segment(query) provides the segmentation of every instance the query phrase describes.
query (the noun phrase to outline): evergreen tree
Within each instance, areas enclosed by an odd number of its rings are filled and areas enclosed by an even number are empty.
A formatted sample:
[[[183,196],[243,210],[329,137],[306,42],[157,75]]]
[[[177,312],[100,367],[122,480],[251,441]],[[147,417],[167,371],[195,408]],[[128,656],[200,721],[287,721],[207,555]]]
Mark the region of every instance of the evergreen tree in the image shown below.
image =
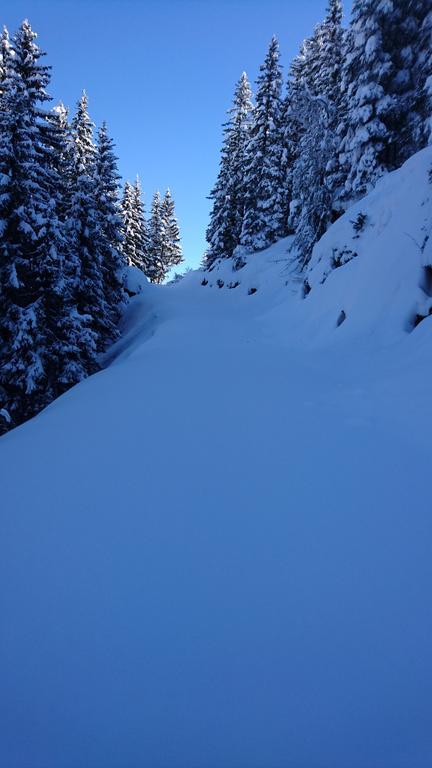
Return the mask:
[[[431,54],[432,42],[432,0],[410,0],[411,13],[410,18],[415,20],[411,27],[414,33],[411,47],[413,64],[412,68],[413,78],[413,108],[411,126],[411,144],[410,149],[417,150],[432,142],[432,58]]]
[[[175,214],[175,210],[174,201],[168,188],[161,204],[161,213],[163,224],[163,233],[164,237],[162,257],[165,274],[174,266],[179,265],[183,260],[179,226]]]
[[[281,184],[280,173],[281,143],[280,124],[282,76],[279,61],[279,49],[277,40],[274,36],[257,80],[256,102],[246,155],[245,182],[245,209],[240,240],[241,245],[251,251],[263,249],[274,242],[283,225],[283,212],[276,204],[278,190]]]
[[[297,82],[293,108],[299,128],[296,156],[292,171],[292,193],[297,203],[295,244],[303,266],[309,259],[314,245],[324,233],[332,219],[334,191],[340,183],[341,171],[336,161],[338,144],[337,122],[341,101],[341,77],[343,32],[341,27],[342,11],[340,0],[330,0],[326,18],[315,30],[314,34],[304,46],[301,67],[302,80]]]
[[[162,205],[159,191],[155,191],[152,201],[150,224],[150,252],[149,263],[146,274],[153,283],[162,283],[165,276],[165,269],[163,257],[164,250],[165,234],[164,221],[162,213]]]
[[[279,182],[276,193],[276,207],[280,213],[279,220],[279,228],[277,232],[277,236],[282,238],[292,233],[289,223],[292,194],[291,173],[294,162],[295,151],[297,146],[297,138],[295,135],[295,125],[292,119],[290,104],[290,97],[289,88],[287,85],[287,92],[281,103],[279,135],[280,148],[279,165]]]
[[[401,69],[397,62],[401,40],[400,31],[401,17],[406,11],[406,3],[397,3],[393,0],[377,2],[373,0],[354,0],[351,25],[347,39],[343,77],[344,103],[344,125],[341,130],[343,136],[340,159],[345,171],[345,189],[343,195],[348,201],[366,194],[386,171],[394,169],[399,164],[398,151],[398,135],[401,131],[401,115],[404,108],[400,93],[408,86],[402,82]]]
[[[58,219],[61,225],[62,241],[58,256],[61,263],[55,291],[52,295],[49,308],[50,326],[53,330],[52,335],[52,345],[54,352],[51,356],[51,364],[57,385],[55,394],[60,394],[98,369],[96,358],[98,338],[91,316],[78,310],[77,282],[81,271],[80,254],[76,248],[75,232],[72,228],[75,148],[67,110],[61,103],[50,114],[51,163],[57,178],[56,189],[51,196],[55,201]]]
[[[123,222],[123,238],[122,247],[125,258],[129,266],[136,266],[142,269],[142,259],[137,254],[136,231],[134,213],[135,215],[133,187],[129,181],[126,181],[123,188],[123,194],[121,204],[121,210]]]
[[[296,187],[296,166],[300,153],[300,141],[306,127],[302,118],[302,108],[304,101],[304,86],[311,87],[309,46],[311,40],[305,40],[302,44],[299,54],[295,57],[290,66],[287,85],[287,93],[282,106],[281,131],[282,152],[281,157],[281,188],[285,203],[283,221],[286,225],[286,233],[291,234],[296,231],[301,202],[296,196],[299,191]]]
[[[112,139],[108,135],[106,124],[104,122],[98,132],[95,173],[96,187],[95,191],[98,216],[100,221],[99,244],[100,249],[104,296],[107,308],[112,325],[116,326],[124,300],[123,282],[126,263],[122,250],[122,222],[119,203],[119,175],[117,169],[117,159],[114,153],[114,147]]]
[[[315,95],[323,97],[327,103],[326,117],[327,137],[327,146],[328,150],[323,163],[324,169],[324,181],[330,192],[332,199],[332,204],[343,181],[343,173],[338,161],[338,152],[340,141],[338,134],[338,126],[341,119],[343,106],[342,93],[342,78],[345,44],[345,32],[342,27],[343,8],[341,0],[329,0],[326,17],[320,27],[320,37],[319,70],[316,77],[313,90]]]
[[[116,337],[116,332],[105,297],[104,277],[102,264],[103,234],[98,207],[96,172],[96,161],[97,153],[93,138],[93,126],[88,113],[88,100],[84,91],[77,105],[77,111],[72,122],[73,148],[73,162],[71,184],[71,205],[68,220],[69,238],[72,257],[70,261],[71,267],[76,273],[71,275],[78,314],[91,318],[91,326],[95,334],[97,351],[103,351],[109,341]],[[97,361],[93,353],[93,361],[89,360],[89,367],[97,367]]]
[[[56,170],[60,186],[58,198],[58,205],[59,217],[65,224],[70,214],[71,200],[71,187],[73,174],[74,158],[74,146],[68,112],[67,108],[61,103],[55,107],[50,115],[51,129],[51,134],[50,141],[52,150],[51,155],[52,164]]]
[[[12,56],[8,30],[4,26],[0,40],[0,99],[1,101],[2,89],[2,84],[5,79],[9,77],[9,57]]]
[[[333,200],[331,190],[327,182],[326,175],[327,166],[334,150],[334,143],[331,128],[333,117],[332,107],[327,100],[319,96],[314,96],[306,91],[302,113],[307,129],[303,134],[300,145],[300,153],[295,166],[294,187],[296,198],[300,203],[294,243],[297,250],[302,268],[308,262],[315,244],[325,232],[330,222]]]
[[[123,243],[122,247],[124,256],[129,265],[138,267],[148,276],[150,253],[150,247],[148,227],[145,217],[145,212],[142,197],[140,181],[137,176],[134,186],[128,182],[125,183],[121,208],[123,220]]]
[[[141,182],[137,175],[133,187],[133,194],[135,214],[138,227],[137,229],[140,240],[143,263],[143,271],[146,275],[150,270],[151,257],[150,250],[150,240],[149,225],[146,218],[145,206],[144,206]]]
[[[235,90],[233,105],[229,112],[229,119],[224,128],[224,139],[221,156],[218,178],[209,198],[214,201],[206,236],[209,246],[206,256],[206,266],[210,267],[216,259],[231,257],[240,240],[245,204],[245,183],[244,172],[246,160],[246,149],[249,138],[253,106],[252,101],[252,94],[246,73],[242,73]]]

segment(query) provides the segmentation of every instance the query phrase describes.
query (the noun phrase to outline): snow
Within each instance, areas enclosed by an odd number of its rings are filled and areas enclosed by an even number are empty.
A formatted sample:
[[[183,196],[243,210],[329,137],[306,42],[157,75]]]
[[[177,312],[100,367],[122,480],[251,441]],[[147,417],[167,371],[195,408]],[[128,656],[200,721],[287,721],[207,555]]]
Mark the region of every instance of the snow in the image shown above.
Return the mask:
[[[143,287],[147,285],[149,281],[142,271],[138,267],[132,266],[128,266],[125,270],[125,284],[128,291],[132,294],[139,294],[143,289]]]
[[[431,222],[428,174],[432,153],[429,148],[380,182],[375,191],[341,218],[315,247],[307,277],[312,290],[304,299],[303,280],[295,270],[290,238],[253,257],[237,272],[229,261],[165,287],[144,284],[125,315],[123,337],[111,354],[111,366],[69,391],[36,418],[1,439],[0,616],[0,764],[12,768],[330,768],[429,768],[432,758],[431,686],[432,666],[430,434],[431,430],[432,317],[412,327],[418,301],[423,301],[424,240]],[[329,272],[333,249],[353,248],[359,254],[342,267]],[[361,211],[367,218],[358,239],[351,223]]]

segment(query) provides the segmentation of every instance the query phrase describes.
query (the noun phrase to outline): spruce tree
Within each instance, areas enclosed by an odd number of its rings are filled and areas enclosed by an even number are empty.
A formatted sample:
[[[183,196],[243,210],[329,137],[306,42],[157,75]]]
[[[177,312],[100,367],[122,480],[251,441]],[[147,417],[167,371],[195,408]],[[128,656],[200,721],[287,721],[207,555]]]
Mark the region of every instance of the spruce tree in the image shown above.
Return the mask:
[[[122,248],[125,259],[130,266],[134,266],[140,269],[148,276],[149,262],[149,252],[150,248],[148,226],[145,216],[144,204],[142,200],[141,185],[138,176],[133,186],[128,180],[124,187],[121,209],[123,221],[123,241]]]
[[[347,39],[343,77],[344,105],[344,124],[341,128],[342,138],[340,161],[345,173],[345,187],[343,196],[348,202],[367,193],[384,173],[398,166],[398,121],[400,114],[400,101],[395,91],[398,70],[396,60],[398,41],[397,27],[401,19],[393,0],[378,3],[373,0],[353,0],[352,20]]]
[[[146,274],[153,283],[162,283],[165,276],[165,268],[163,258],[165,234],[164,227],[164,221],[162,213],[162,205],[159,191],[156,191],[152,199],[150,223],[149,231],[150,245],[149,263]]]
[[[96,169],[97,152],[93,139],[93,125],[88,113],[88,100],[84,91],[77,105],[77,111],[72,122],[73,148],[73,160],[71,184],[71,204],[68,221],[70,247],[72,252],[71,264],[76,271],[71,277],[74,288],[77,310],[80,315],[88,316],[95,334],[97,351],[103,351],[109,342],[116,337],[116,331],[105,296],[103,266],[102,268],[103,230],[98,208]],[[92,364],[97,367],[95,356]]]
[[[52,111],[50,115],[51,129],[52,162],[57,173],[60,185],[58,205],[60,219],[66,223],[70,213],[71,201],[71,188],[73,172],[74,156],[74,149],[72,133],[69,118],[68,110],[61,102]]]
[[[169,189],[167,189],[161,204],[161,213],[163,224],[163,244],[162,259],[166,275],[171,268],[180,264],[183,260],[179,226],[175,214],[175,205]]]
[[[412,68],[413,78],[413,108],[411,124],[411,148],[416,151],[432,142],[432,58],[431,54],[432,42],[432,0],[411,0],[411,20],[414,16],[415,22],[412,26],[415,30],[411,47],[413,64]]]
[[[151,257],[150,252],[150,240],[149,225],[146,216],[141,183],[139,176],[137,176],[133,186],[133,196],[135,215],[135,219],[137,223],[137,231],[142,257],[143,271],[146,276],[150,268]]]
[[[122,250],[122,222],[119,201],[119,175],[117,169],[117,159],[114,153],[114,146],[113,141],[108,134],[106,123],[104,122],[98,132],[96,157],[95,176],[96,187],[95,192],[98,217],[100,222],[99,239],[104,296],[107,309],[112,325],[116,326],[119,319],[125,296],[123,291],[124,271],[126,263]]]
[[[278,190],[281,184],[280,173],[281,144],[280,123],[282,78],[279,60],[279,48],[277,40],[273,37],[265,60],[261,67],[257,82],[256,102],[246,155],[245,170],[245,209],[240,240],[241,246],[251,251],[264,249],[275,241],[282,226],[283,211],[276,204]]]
[[[299,192],[296,183],[296,166],[300,153],[300,141],[305,129],[304,122],[301,115],[304,98],[304,86],[311,87],[309,67],[310,61],[309,50],[310,40],[304,40],[301,46],[299,54],[295,57],[290,66],[287,85],[287,93],[282,106],[281,127],[281,141],[282,145],[281,162],[281,188],[285,203],[285,208],[283,220],[288,216],[286,223],[286,234],[293,234],[296,229],[301,202],[296,196]]]
[[[121,204],[121,209],[123,224],[123,236],[122,247],[124,256],[129,266],[136,266],[141,269],[142,261],[136,253],[137,248],[136,241],[136,235],[134,213],[134,204],[133,185],[128,181],[126,181],[123,188],[123,194]]]
[[[50,115],[51,161],[57,180],[56,190],[51,197],[56,203],[57,215],[61,226],[62,238],[61,249],[58,255],[61,263],[55,292],[51,296],[49,311],[51,320],[53,353],[51,357],[51,364],[57,385],[55,394],[60,394],[98,369],[97,356],[98,335],[93,326],[93,320],[91,316],[78,310],[78,298],[77,283],[81,270],[80,253],[76,248],[75,232],[71,226],[72,214],[75,149],[71,128],[68,119],[68,110],[60,103]]]
[[[242,73],[235,90],[233,105],[229,112],[229,119],[224,128],[224,139],[221,155],[219,174],[215,185],[210,195],[213,205],[206,236],[209,247],[206,254],[206,267],[210,268],[216,259],[231,257],[240,240],[245,204],[245,177],[246,149],[249,137],[253,107],[252,102],[252,94],[246,73]]]
[[[344,60],[345,40],[345,31],[342,27],[343,8],[341,0],[329,0],[326,17],[320,27],[319,67],[313,88],[314,94],[324,98],[327,104],[326,116],[327,142],[328,152],[322,164],[324,168],[324,181],[330,192],[333,201],[343,181],[343,173],[338,161],[339,140],[338,129],[342,115],[343,104],[342,95],[342,73]]]
[[[296,237],[295,242],[302,266],[308,261],[314,245],[324,233],[332,219],[335,190],[340,183],[341,171],[336,161],[338,144],[337,122],[341,104],[341,78],[343,33],[341,25],[342,11],[340,0],[330,0],[326,17],[322,23],[316,27],[314,34],[304,47],[304,57],[302,63],[302,81],[296,84],[294,107],[299,129],[297,153],[292,171],[293,198],[297,201]]]
[[[6,27],[4,27],[2,33],[0,40],[0,99],[1,101],[2,89],[2,84],[4,80],[8,77],[9,69],[9,58],[11,55],[11,49],[9,37],[9,33]]]

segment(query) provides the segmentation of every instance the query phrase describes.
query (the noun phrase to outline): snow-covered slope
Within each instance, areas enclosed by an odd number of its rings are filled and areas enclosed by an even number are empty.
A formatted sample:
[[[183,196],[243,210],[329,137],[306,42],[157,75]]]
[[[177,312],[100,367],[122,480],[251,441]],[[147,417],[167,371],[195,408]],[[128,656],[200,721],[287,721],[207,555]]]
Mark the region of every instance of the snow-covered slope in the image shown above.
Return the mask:
[[[311,290],[304,299],[303,281],[294,270],[289,241],[281,242],[235,273],[227,262],[208,274],[194,272],[175,286],[145,287],[127,311],[124,338],[113,352],[111,365],[58,400],[37,418],[1,439],[0,636],[0,764],[8,768],[277,768],[430,768],[432,757],[432,672],[431,443],[432,317],[412,328],[420,305],[427,310],[427,245],[422,249],[430,221],[429,149],[383,181],[374,193],[334,225],[315,250],[307,277]],[[349,248],[359,255],[327,275],[331,258]],[[352,223],[360,211],[367,217],[361,235],[354,240]]]

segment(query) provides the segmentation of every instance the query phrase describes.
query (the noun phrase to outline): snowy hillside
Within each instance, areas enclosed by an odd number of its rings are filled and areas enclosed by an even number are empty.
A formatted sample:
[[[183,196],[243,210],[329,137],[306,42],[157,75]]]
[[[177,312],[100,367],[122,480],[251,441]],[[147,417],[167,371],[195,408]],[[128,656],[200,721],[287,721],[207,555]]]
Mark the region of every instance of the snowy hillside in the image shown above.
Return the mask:
[[[128,308],[123,336],[107,369],[76,386],[38,416],[0,440],[2,507],[0,536],[1,620],[0,764],[8,768],[188,768],[430,768],[432,760],[431,680],[431,435],[432,316],[413,326],[429,309],[427,237],[432,226],[431,187],[428,179],[432,150],[425,150],[378,184],[376,190],[342,217],[316,245],[307,274],[308,294],[293,264],[290,239],[248,259],[246,266],[234,272],[230,259],[166,287],[146,285]]]
[[[382,179],[373,192],[349,209],[346,214],[330,228],[314,249],[306,274],[296,274],[296,257],[290,237],[265,251],[263,257],[249,256],[247,265],[238,271],[233,269],[231,260],[218,261],[209,274],[196,273],[188,278],[197,284],[204,278],[211,287],[236,288],[235,292],[244,295],[253,289],[265,294],[265,308],[270,311],[273,323],[275,313],[271,305],[283,301],[282,313],[287,320],[279,326],[285,338],[289,334],[292,343],[329,344],[341,339],[346,340],[354,335],[362,337],[371,333],[386,343],[391,340],[399,340],[412,330],[421,316],[427,316],[432,306],[432,265],[432,198],[432,186],[429,180],[429,170],[432,165],[432,150],[428,148],[415,155],[400,169]],[[306,302],[286,301],[293,292],[302,297],[307,293]],[[344,328],[340,327],[344,315]]]

